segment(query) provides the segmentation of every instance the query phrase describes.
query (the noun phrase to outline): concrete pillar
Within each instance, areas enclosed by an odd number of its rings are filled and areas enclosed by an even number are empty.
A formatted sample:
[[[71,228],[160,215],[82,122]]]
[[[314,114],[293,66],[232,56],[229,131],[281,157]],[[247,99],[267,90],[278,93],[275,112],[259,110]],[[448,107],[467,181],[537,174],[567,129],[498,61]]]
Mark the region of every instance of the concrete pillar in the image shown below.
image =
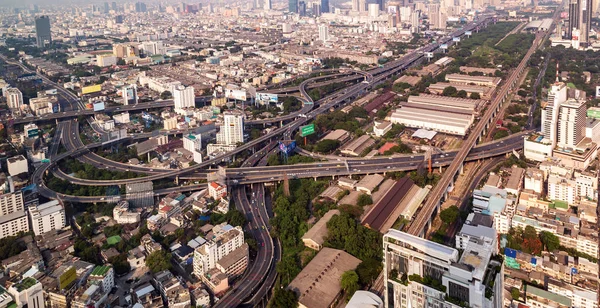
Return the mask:
[[[283,120],[280,121],[280,126],[283,126]]]
[[[148,152],[147,155],[148,162],[150,162],[150,152]]]
[[[440,164],[439,168],[439,172],[442,173],[442,167]]]
[[[179,185],[179,176],[177,175],[175,179],[176,186],[177,185]]]
[[[460,165],[459,174],[461,174],[461,176],[464,172],[464,163]]]

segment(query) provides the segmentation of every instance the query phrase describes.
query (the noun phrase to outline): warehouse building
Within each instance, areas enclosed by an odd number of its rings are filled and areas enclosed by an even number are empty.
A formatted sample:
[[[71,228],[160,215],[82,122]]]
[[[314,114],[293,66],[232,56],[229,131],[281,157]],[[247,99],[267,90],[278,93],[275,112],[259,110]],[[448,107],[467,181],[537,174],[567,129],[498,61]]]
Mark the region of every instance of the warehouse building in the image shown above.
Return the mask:
[[[481,98],[487,100],[491,99],[491,96],[495,89],[489,87],[483,86],[474,85],[466,84],[460,84],[445,82],[439,82],[437,83],[431,84],[428,88],[431,93],[441,95],[446,87],[454,87],[458,91],[465,91],[469,96],[474,93],[479,94]]]
[[[401,104],[401,108],[397,109],[391,116],[391,122],[405,125],[406,127],[422,128],[445,133],[464,136],[473,122],[475,113],[482,108],[485,102],[484,100],[476,100],[423,94],[419,96],[410,96],[407,102]]]
[[[497,77],[478,76],[474,76],[461,74],[446,74],[446,81],[453,83],[460,84],[469,84],[483,86],[491,87],[495,87],[501,82],[501,78]]]
[[[346,145],[342,147],[341,152],[343,154],[353,156],[359,156],[366,150],[371,147],[375,144],[375,140],[368,135],[363,135],[354,140],[350,142]]]

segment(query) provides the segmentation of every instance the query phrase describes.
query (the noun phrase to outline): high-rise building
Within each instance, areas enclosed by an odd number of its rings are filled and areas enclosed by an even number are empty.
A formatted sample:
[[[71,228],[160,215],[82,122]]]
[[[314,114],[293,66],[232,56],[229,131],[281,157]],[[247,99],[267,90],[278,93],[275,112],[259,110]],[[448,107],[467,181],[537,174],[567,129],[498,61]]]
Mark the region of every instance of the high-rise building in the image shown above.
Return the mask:
[[[315,17],[321,16],[322,11],[321,10],[321,5],[317,3],[313,3],[312,6],[312,16]]]
[[[377,18],[379,15],[379,5],[376,3],[369,3],[368,6],[368,11],[369,17]]]
[[[361,12],[366,12],[367,10],[367,0],[359,0],[358,3],[359,4],[358,11]]]
[[[35,235],[41,235],[53,230],[59,230],[65,227],[66,223],[64,206],[57,200],[53,200],[36,206],[30,206],[28,209],[31,221],[31,225]]]
[[[288,9],[290,13],[298,13],[298,0],[288,0]]]
[[[118,24],[122,24],[123,22],[123,15],[118,15],[116,16],[115,17],[115,23]]]
[[[541,131],[544,137],[550,140],[553,147],[557,144],[557,127],[560,105],[567,100],[567,89],[565,84],[561,82],[554,83],[548,93],[548,100],[541,112]]]
[[[117,4],[116,2],[112,2],[111,5],[111,9],[115,11],[116,13],[117,9]]]
[[[265,0],[264,3],[264,10],[267,10],[268,11],[272,9],[272,0]]]
[[[131,85],[127,85],[122,87],[121,89],[123,101],[123,105],[134,105],[138,103],[137,88],[138,87],[135,84]]]
[[[217,262],[244,244],[244,233],[240,226],[234,227],[225,223],[215,226],[212,231],[213,236],[207,242],[200,246],[194,251],[193,272],[197,277],[203,277],[205,273],[217,266]]]
[[[224,114],[223,124],[220,128],[220,130],[216,137],[218,144],[230,145],[234,145],[244,142],[244,115],[241,113],[229,112]]]
[[[558,134],[557,145],[560,147],[574,148],[585,136],[586,122],[586,102],[574,99],[569,99],[561,104],[558,117]]]
[[[108,2],[104,2],[104,13],[107,13],[105,14],[109,13],[110,9],[109,3]]]
[[[383,237],[384,265],[385,307],[453,307],[459,302],[461,306],[470,307],[480,307],[499,308],[503,307],[503,262],[493,259],[495,248],[487,241],[482,241],[475,238],[467,243],[461,253],[456,249],[446,246],[396,230],[390,229]]]
[[[352,11],[357,12],[359,11],[359,4],[360,6],[359,0],[352,0]]]
[[[51,32],[50,21],[48,16],[40,16],[35,18],[36,41],[38,47],[42,48],[52,43]]]
[[[11,285],[8,289],[8,293],[12,295],[16,304],[16,307],[41,308],[45,307],[44,291],[41,283],[32,277],[27,277],[18,282]]]
[[[188,108],[192,108],[195,107],[195,99],[194,88],[190,86],[191,87],[186,87],[182,85],[174,87],[173,92],[174,105],[174,109],[177,110]]]
[[[429,4],[428,7],[428,12],[430,27],[432,29],[445,29],[446,27],[447,17],[445,13],[441,11],[440,4],[434,3],[436,4]]]
[[[379,7],[379,11],[384,11],[385,9],[385,0],[376,0],[372,3],[378,4]]]
[[[330,11],[330,7],[329,0],[321,0],[321,12],[324,13],[329,13]]]
[[[135,11],[139,13],[141,12],[145,12],[147,11],[146,4],[142,2],[136,2],[135,5]]]
[[[329,38],[329,30],[327,25],[326,24],[322,24],[318,26],[319,32],[319,40],[323,42],[324,44]]]
[[[419,33],[420,31],[421,16],[421,12],[420,10],[416,10],[416,11],[411,12],[410,16],[411,30],[412,33]]]
[[[7,99],[8,106],[10,109],[19,110],[23,104],[23,96],[21,91],[17,88],[9,88],[4,91],[4,95]]]
[[[24,209],[23,195],[21,191],[0,195],[0,238],[17,235],[20,232],[25,232],[29,231],[29,226],[27,216]]]
[[[298,6],[298,14],[301,16],[306,16],[306,2],[304,1],[299,1]]]
[[[587,46],[589,42],[589,33],[591,29],[591,21],[593,8],[592,5],[593,0],[571,0],[569,4],[569,26],[566,30],[566,35],[568,39],[578,40],[583,46]],[[579,37],[574,37],[574,29],[579,30]]]

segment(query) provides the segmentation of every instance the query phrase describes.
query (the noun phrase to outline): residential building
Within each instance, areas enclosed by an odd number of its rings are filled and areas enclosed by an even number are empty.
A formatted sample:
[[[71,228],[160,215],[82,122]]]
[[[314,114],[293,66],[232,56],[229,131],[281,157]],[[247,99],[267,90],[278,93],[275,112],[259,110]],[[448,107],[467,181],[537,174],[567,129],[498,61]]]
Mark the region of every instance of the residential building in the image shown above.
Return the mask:
[[[32,277],[26,277],[20,281],[11,285],[8,289],[8,291],[13,297],[17,308],[25,307],[32,308],[45,308],[45,303],[42,285],[39,281]]]
[[[217,140],[217,144],[232,145],[236,145],[244,142],[244,115],[241,113],[229,112],[224,114],[223,119],[223,124],[220,128],[220,130],[217,134],[216,138]]]
[[[249,260],[249,248],[248,244],[244,243],[239,247],[234,250],[216,262],[216,268],[226,275],[231,280],[243,274],[247,267]]]
[[[35,18],[36,42],[38,48],[43,48],[52,43],[51,29],[49,16],[40,16]]]
[[[555,82],[548,91],[548,100],[545,104],[542,104],[541,119],[541,132],[544,137],[550,140],[552,147],[556,146],[558,137],[557,136],[557,129],[560,107],[567,99],[567,88],[565,84],[561,82]]]
[[[140,216],[141,216],[139,212],[131,212],[129,206],[129,201],[123,200],[117,203],[113,210],[113,219],[119,224],[127,224],[136,223],[140,221]]]
[[[544,175],[542,171],[536,168],[527,168],[525,173],[524,182],[524,190],[531,190],[536,193],[540,194],[544,191],[545,183],[544,179]]]
[[[193,262],[194,274],[198,277],[204,277],[209,270],[216,268],[216,263],[223,258],[244,244],[244,233],[240,226],[234,227],[225,223],[223,223],[214,227],[206,238],[207,242],[199,247],[195,249]]]
[[[64,228],[66,225],[65,211],[62,202],[58,200],[53,200],[43,204],[37,205],[31,205],[28,209],[31,222],[31,225],[35,235],[40,235],[53,230],[58,230]]]
[[[174,107],[175,111],[188,108],[195,108],[195,99],[194,88],[190,86],[191,87],[187,87],[180,85],[173,88],[173,95]]]
[[[103,292],[106,293],[110,292],[115,285],[114,280],[114,271],[111,265],[104,265],[102,266],[96,266],[91,273],[88,278],[89,283],[92,284],[97,285],[101,287]]]
[[[484,241],[473,240],[468,242],[462,254],[456,249],[423,239],[391,228],[384,236],[384,283],[386,287],[385,294],[385,307],[452,307],[456,305],[481,308],[486,307],[501,308],[503,299],[503,264],[501,259],[496,259],[491,246]]]
[[[118,58],[115,55],[111,54],[105,54],[103,55],[98,55],[96,56],[97,66],[102,67],[107,67],[116,65],[117,63]]]
[[[22,92],[17,88],[9,88],[4,91],[4,96],[6,97],[8,106],[11,109],[16,110],[20,110],[24,102]]]
[[[571,148],[576,147],[586,134],[586,102],[574,99],[569,99],[560,105],[560,110],[558,118],[557,146],[565,148]]]
[[[176,278],[170,271],[166,270],[155,274],[154,280],[156,284],[157,288],[161,294],[163,301],[167,303],[168,307],[186,308],[191,306],[191,298],[189,290],[183,286],[177,278]]]
[[[329,37],[329,28],[326,24],[322,24],[318,26],[319,34],[319,40],[324,43],[325,43],[328,41]]]
[[[8,173],[12,176],[14,176],[28,172],[28,162],[26,158],[22,155],[17,155],[19,156],[14,156],[7,159],[7,165]]]
[[[219,200],[224,197],[227,196],[227,186],[216,182],[210,182],[208,186],[208,192],[209,196],[215,200]]]
[[[29,232],[29,223],[24,208],[23,196],[21,191],[0,195],[0,238],[17,235],[20,232]]]

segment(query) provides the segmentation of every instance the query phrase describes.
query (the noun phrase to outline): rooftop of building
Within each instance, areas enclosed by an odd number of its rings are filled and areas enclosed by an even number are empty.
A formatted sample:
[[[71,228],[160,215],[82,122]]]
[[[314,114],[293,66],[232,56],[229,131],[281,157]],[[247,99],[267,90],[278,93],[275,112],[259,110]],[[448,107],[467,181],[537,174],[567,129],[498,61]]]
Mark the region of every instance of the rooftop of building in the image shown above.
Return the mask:
[[[112,267],[110,266],[96,266],[90,275],[91,276],[100,276],[104,277],[109,271]]]
[[[299,295],[298,301],[306,307],[316,308],[329,307],[333,302],[341,290],[340,281],[344,272],[355,269],[362,261],[341,250],[324,247],[296,277],[287,287]]]
[[[217,262],[222,268],[226,269],[238,262],[240,260],[248,257],[249,247],[247,243],[242,244],[242,245],[223,257],[218,261]]]
[[[11,286],[19,292],[21,292],[30,288],[39,282],[34,278],[30,277],[27,277],[25,278],[19,282],[14,284],[15,285]]]
[[[387,233],[384,236],[384,242],[400,245],[407,245],[419,252],[447,262],[456,262],[459,258],[459,253],[456,249],[434,242],[394,229],[389,229]]]
[[[557,294],[529,285],[526,286],[526,291],[529,297],[530,296],[534,296],[542,298],[548,300],[552,302],[555,302],[568,307],[571,307],[571,301],[568,297]]]
[[[311,240],[315,242],[320,245],[324,244],[324,239],[327,235],[327,223],[334,215],[338,215],[340,213],[339,210],[333,209],[328,211],[325,215],[302,236],[303,241],[305,239]]]

